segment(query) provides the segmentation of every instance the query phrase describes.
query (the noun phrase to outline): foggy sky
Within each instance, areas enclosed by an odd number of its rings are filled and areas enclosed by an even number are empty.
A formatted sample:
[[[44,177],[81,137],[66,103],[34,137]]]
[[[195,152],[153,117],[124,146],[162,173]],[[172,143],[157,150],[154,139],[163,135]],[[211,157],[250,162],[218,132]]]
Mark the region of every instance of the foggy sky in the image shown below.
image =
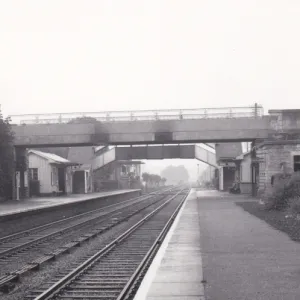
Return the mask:
[[[212,107],[253,105],[254,101],[262,104],[265,110],[279,108],[299,108],[300,84],[300,44],[299,39],[300,17],[300,2],[296,0],[261,0],[257,1],[227,0],[204,1],[198,0],[91,0],[87,1],[69,0],[0,0],[0,103],[5,114],[115,110]]]

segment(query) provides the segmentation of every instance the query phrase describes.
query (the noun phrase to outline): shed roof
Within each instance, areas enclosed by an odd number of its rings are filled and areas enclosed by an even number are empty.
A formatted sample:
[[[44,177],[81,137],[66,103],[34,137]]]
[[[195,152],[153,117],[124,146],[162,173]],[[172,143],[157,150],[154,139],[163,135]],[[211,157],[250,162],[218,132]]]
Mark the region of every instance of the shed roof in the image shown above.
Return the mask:
[[[245,156],[247,156],[251,154],[251,151],[247,151],[249,152],[246,152],[236,157],[236,159],[241,159],[241,160],[245,158]]]
[[[70,161],[55,154],[44,152],[36,150],[29,150],[29,154],[31,153],[39,156],[44,158],[49,161],[49,163],[57,164],[70,165],[78,165],[78,163],[73,163]]]
[[[141,161],[127,160],[119,160],[115,161],[119,164],[130,165],[138,165],[145,164],[145,163]]]

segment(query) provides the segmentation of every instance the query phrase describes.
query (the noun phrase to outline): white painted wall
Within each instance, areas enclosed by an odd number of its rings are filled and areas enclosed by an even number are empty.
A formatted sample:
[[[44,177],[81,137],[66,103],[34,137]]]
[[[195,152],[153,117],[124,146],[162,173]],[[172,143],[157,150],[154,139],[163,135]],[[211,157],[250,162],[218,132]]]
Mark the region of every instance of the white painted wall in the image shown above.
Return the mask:
[[[251,181],[251,155],[249,154],[250,155],[245,155],[243,161],[241,162],[240,169],[240,182],[246,183],[250,183]]]
[[[223,180],[223,167],[219,167],[219,190],[223,191],[224,187]]]
[[[56,167],[52,167],[48,162],[47,160],[33,153],[29,153],[28,159],[29,161],[29,168],[37,168],[38,170],[38,179],[40,182],[40,192],[43,193],[52,193],[53,191],[58,192],[58,176],[53,187],[51,184],[51,172],[58,174],[56,169],[56,171],[55,172]]]
[[[116,157],[115,148],[112,149],[98,156],[93,159],[92,166],[93,170],[96,170],[109,163],[115,160]]]
[[[67,167],[65,173],[66,178],[64,179],[66,179],[65,183],[66,187],[66,192],[67,194],[71,194],[73,192],[72,187],[73,176],[72,173],[72,169],[71,167]]]

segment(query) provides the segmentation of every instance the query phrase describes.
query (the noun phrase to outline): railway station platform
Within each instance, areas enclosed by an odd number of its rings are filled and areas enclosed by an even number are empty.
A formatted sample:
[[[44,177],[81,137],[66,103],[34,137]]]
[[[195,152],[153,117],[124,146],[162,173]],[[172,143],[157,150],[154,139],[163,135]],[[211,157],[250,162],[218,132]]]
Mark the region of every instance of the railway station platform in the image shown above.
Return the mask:
[[[202,282],[203,278],[200,239],[199,221],[197,205],[197,192],[192,189],[176,218],[142,282],[140,288],[135,296],[134,300],[172,300],[176,299],[181,300],[204,300],[204,287]]]
[[[43,209],[56,207],[69,204],[76,203],[97,199],[105,198],[119,195],[132,193],[141,191],[134,189],[127,189],[125,190],[117,190],[85,194],[74,194],[66,196],[54,197],[41,197],[31,198],[23,200],[17,201],[12,201],[0,203],[0,218],[6,216],[18,214],[33,211],[43,210]]]
[[[236,202],[245,201],[245,197],[212,191],[200,191],[192,190],[176,218],[166,237],[143,280],[134,300],[240,300],[244,299],[269,300],[295,300],[300,299],[300,243],[292,240],[284,233],[275,229],[264,221],[243,210]]]

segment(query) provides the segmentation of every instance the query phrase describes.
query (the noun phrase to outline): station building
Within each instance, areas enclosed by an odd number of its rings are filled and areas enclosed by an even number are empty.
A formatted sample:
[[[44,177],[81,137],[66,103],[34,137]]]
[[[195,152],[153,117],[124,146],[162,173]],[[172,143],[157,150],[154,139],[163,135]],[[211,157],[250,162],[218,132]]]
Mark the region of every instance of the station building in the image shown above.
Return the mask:
[[[28,166],[28,174],[24,173],[24,185],[28,192],[29,196],[65,195],[68,194],[81,194],[114,189],[141,189],[141,161],[121,160],[123,161],[116,160],[111,150],[106,147],[73,147],[66,150],[62,148],[44,149],[53,153],[32,149],[27,152]],[[66,157],[60,156],[52,152],[58,153]],[[24,198],[23,194],[18,196]]]

